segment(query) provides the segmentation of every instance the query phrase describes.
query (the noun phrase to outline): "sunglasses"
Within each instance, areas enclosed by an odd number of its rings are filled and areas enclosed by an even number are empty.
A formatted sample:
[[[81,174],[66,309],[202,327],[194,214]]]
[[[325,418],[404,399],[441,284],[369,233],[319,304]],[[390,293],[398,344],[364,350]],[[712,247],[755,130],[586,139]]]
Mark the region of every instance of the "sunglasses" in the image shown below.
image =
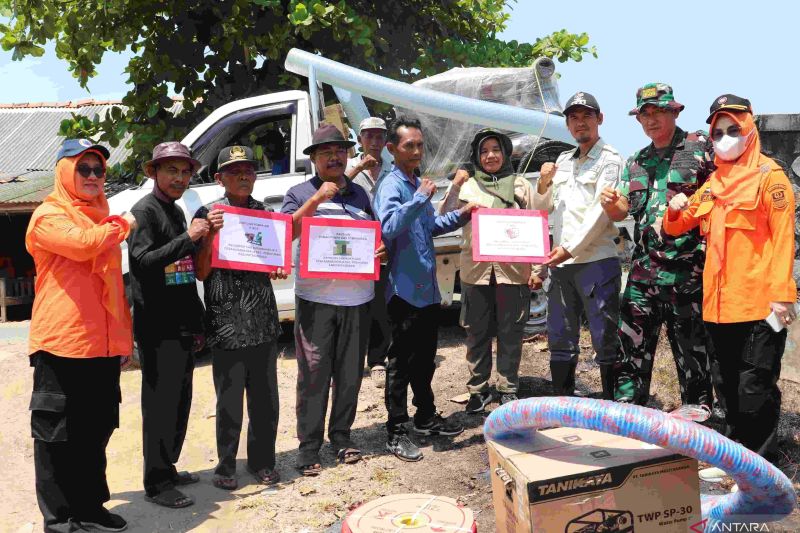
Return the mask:
[[[732,125],[727,128],[727,130],[724,130],[716,128],[712,130],[711,137],[713,141],[718,142],[722,139],[723,136],[727,134],[729,136],[735,138],[741,135],[741,128],[736,125]]]
[[[105,175],[105,171],[104,167],[100,165],[96,166],[90,166],[86,164],[79,164],[76,169],[81,176],[85,178],[89,178],[93,174],[98,178],[103,178]]]

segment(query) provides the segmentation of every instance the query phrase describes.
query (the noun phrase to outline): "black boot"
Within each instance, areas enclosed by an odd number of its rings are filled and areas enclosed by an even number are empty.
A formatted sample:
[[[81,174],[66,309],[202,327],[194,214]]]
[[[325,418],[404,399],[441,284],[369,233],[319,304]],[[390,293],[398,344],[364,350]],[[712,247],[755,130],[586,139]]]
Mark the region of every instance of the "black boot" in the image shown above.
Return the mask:
[[[600,369],[602,389],[602,399],[614,401],[615,381],[614,364],[601,364]]]
[[[574,396],[575,378],[575,371],[577,364],[570,361],[550,361],[553,394],[557,396]]]

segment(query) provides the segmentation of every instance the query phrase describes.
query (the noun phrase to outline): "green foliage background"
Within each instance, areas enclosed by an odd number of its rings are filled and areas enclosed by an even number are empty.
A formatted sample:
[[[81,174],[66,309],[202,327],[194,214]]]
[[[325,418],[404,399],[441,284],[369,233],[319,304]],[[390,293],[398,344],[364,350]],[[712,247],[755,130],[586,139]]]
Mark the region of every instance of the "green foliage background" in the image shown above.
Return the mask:
[[[283,61],[288,50],[294,46],[371,72],[408,82],[459,66],[528,66],[539,56],[579,61],[587,54],[597,55],[587,35],[560,30],[529,43],[505,42],[496,37],[505,27],[515,0],[354,0],[337,2],[317,0],[0,0],[0,14],[6,21],[0,25],[0,45],[17,59],[42,56],[46,42],[54,42],[57,56],[66,61],[82,87],[88,87],[105,53],[131,51],[134,55],[125,69],[131,88],[123,100],[126,109],[115,107],[107,116],[93,121],[79,116],[63,123],[59,134],[70,137],[88,137],[117,146],[128,132],[133,155],[115,174],[130,180],[158,141],[179,139],[214,109],[233,100],[279,90],[298,88],[306,81],[283,70]],[[173,104],[169,90],[184,98],[183,112],[174,116],[168,110]]]

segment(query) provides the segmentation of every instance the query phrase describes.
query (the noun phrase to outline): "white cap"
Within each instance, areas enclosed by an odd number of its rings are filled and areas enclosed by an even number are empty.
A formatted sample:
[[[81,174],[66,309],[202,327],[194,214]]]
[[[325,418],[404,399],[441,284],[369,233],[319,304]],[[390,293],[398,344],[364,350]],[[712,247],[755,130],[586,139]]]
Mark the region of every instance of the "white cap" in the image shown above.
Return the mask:
[[[382,119],[377,117],[369,117],[361,121],[359,128],[359,134],[366,129],[376,129],[387,130],[386,122]]]

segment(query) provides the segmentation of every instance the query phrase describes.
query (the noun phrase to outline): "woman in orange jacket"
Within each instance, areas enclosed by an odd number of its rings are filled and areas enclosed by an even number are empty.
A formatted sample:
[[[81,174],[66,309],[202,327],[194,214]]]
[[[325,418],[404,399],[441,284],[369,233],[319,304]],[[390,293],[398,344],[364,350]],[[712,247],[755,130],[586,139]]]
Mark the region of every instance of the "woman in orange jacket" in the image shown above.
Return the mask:
[[[773,312],[783,329],[796,318],[794,304],[797,298],[797,290],[792,275],[794,255],[795,200],[791,184],[779,165],[761,153],[761,146],[749,100],[728,94],[718,97],[711,106],[709,118],[717,168],[706,183],[690,199],[681,193],[671,199],[662,229],[670,235],[678,235],[699,225],[708,242],[703,278],[704,289],[703,316],[713,344],[712,367],[715,388],[726,413],[727,435],[774,462],[777,452],[777,428],[780,411],[781,394],[777,384],[787,334],[785,329],[775,330],[764,320]]]
[[[34,368],[32,397],[30,403],[37,497],[44,520],[44,532],[72,531],[83,526],[110,531],[123,531],[127,526],[125,520],[105,509],[102,504],[110,499],[105,473],[107,444],[119,421],[120,365],[132,352],[131,318],[122,280],[120,243],[126,238],[135,220],[131,215],[111,217],[103,189],[108,150],[83,139],[65,141],[57,157],[54,190],[33,213],[26,234],[26,249],[33,256],[38,276],[29,337],[30,365]]]

